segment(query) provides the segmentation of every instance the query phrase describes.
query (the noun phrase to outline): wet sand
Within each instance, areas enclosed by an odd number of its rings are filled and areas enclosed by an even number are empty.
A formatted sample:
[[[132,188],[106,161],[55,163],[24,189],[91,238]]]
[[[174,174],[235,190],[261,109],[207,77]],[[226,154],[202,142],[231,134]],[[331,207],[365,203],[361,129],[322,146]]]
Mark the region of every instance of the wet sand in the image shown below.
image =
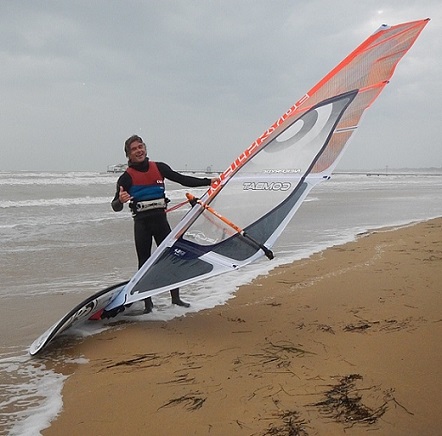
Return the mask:
[[[63,390],[64,409],[44,435],[255,435],[365,435],[369,429],[380,435],[439,435],[442,427],[442,334],[442,218],[400,229],[377,231],[361,236],[354,242],[331,248],[308,259],[278,268],[237,291],[236,297],[223,306],[193,314],[167,322],[145,322],[117,324],[116,328],[78,343],[68,351],[74,357],[84,356],[90,362],[75,367]]]

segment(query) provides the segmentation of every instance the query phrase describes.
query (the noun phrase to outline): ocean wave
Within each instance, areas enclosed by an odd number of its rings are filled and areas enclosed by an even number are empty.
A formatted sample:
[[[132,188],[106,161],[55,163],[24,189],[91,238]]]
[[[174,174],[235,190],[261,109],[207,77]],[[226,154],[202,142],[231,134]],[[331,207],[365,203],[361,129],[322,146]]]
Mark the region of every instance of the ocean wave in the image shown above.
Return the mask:
[[[19,173],[0,173],[0,185],[6,185],[10,186],[19,185],[100,185],[115,184],[116,180],[115,174],[87,172],[55,173],[17,172]]]
[[[79,197],[77,198],[63,198],[41,199],[14,201],[8,200],[0,201],[0,208],[7,209],[5,208],[24,207],[37,207],[60,206],[85,205],[90,205],[103,204],[110,203],[110,197]]]

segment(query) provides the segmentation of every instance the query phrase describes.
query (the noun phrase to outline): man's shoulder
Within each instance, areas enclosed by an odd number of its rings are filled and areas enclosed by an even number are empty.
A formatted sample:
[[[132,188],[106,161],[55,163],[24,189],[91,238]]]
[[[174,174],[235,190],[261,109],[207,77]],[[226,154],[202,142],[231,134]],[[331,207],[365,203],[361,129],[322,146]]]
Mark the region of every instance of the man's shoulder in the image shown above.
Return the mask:
[[[169,167],[169,165],[164,162],[160,161],[153,161],[151,160],[148,162],[153,163],[158,166],[164,166]]]
[[[127,184],[124,182],[127,182],[131,180],[131,176],[127,169],[118,177],[117,184],[119,185],[123,185]]]
[[[168,172],[173,171],[172,169],[167,163],[163,162],[160,161],[160,162],[155,161],[154,163],[162,174],[164,174],[164,172]],[[149,161],[152,162],[153,162],[153,161]]]

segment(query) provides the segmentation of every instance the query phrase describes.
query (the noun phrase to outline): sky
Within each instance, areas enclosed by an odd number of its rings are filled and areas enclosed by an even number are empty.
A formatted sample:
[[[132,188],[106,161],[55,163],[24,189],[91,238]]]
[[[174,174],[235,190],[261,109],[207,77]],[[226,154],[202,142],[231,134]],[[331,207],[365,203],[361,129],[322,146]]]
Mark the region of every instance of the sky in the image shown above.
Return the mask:
[[[442,119],[442,2],[438,0],[393,0],[389,1],[321,0],[298,1],[292,0],[53,0],[0,0],[0,171],[105,171],[108,165],[125,162],[124,140],[133,134],[141,135],[147,145],[150,158],[167,163],[177,170],[204,169],[223,170],[305,93],[383,23],[391,25],[427,18],[432,19],[404,59],[400,62],[390,83],[365,115],[337,169],[364,169],[442,167],[441,127]]]

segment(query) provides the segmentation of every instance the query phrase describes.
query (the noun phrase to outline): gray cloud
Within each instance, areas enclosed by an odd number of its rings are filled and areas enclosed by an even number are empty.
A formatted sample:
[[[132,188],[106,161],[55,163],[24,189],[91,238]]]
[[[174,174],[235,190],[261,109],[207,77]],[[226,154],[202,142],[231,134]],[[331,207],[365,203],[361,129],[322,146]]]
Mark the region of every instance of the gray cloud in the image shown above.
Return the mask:
[[[346,168],[419,167],[442,166],[442,155],[439,140],[442,47],[442,6],[439,1],[400,0],[377,2],[340,1],[331,9],[327,0],[315,0],[307,2],[250,0],[198,1],[76,1],[16,2],[7,0],[0,3],[0,93],[2,101],[0,112],[0,170],[105,170],[107,165],[124,161],[123,142],[131,134],[138,133],[147,141],[152,158],[165,161],[177,169],[213,167],[222,170],[285,111],[352,50],[383,23],[392,24],[429,17],[431,21],[407,56],[401,61],[391,83],[367,113],[339,167]]]

